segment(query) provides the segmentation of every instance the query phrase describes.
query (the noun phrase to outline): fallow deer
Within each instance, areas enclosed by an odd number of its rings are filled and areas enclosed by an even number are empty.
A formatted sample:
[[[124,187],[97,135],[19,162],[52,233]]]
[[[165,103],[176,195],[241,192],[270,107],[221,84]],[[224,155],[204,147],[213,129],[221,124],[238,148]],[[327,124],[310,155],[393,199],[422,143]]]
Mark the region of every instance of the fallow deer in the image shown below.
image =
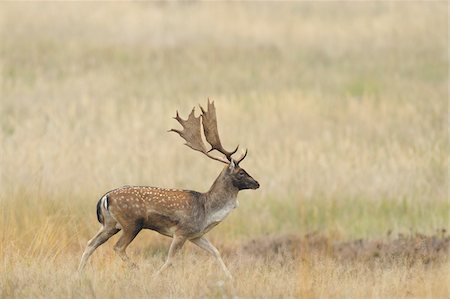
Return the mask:
[[[169,130],[177,133],[186,141],[185,145],[196,151],[200,152],[212,159],[227,164],[207,192],[203,193],[192,191],[139,186],[127,186],[107,192],[97,203],[97,217],[102,226],[99,232],[89,241],[81,259],[79,270],[83,270],[91,254],[111,237],[122,229],[123,233],[113,248],[123,261],[133,265],[125,252],[127,247],[142,229],[150,229],[173,238],[166,261],[156,273],[159,273],[172,264],[174,256],[188,240],[213,255],[220,265],[227,276],[231,278],[230,273],[222,260],[219,251],[203,236],[223,220],[232,210],[238,206],[237,196],[239,191],[245,189],[257,189],[260,185],[239,165],[247,155],[247,149],[241,157],[236,160],[231,156],[236,153],[239,146],[231,152],[224,149],[219,138],[214,102],[208,101],[207,112],[200,106],[201,116],[195,117],[195,106],[186,120],[181,119],[177,111],[175,119],[182,125],[182,130],[173,129]],[[201,130],[202,125],[206,140],[212,148],[208,151],[202,139]],[[224,156],[214,156],[209,153],[215,150]]]

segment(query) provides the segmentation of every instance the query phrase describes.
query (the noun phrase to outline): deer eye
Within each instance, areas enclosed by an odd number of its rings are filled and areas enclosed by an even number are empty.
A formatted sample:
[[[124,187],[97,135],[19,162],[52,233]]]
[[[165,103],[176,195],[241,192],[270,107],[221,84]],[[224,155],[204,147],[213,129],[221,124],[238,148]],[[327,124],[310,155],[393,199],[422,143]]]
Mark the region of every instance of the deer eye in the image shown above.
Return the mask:
[[[243,171],[239,171],[238,174],[239,177],[243,177],[244,176],[244,172]]]

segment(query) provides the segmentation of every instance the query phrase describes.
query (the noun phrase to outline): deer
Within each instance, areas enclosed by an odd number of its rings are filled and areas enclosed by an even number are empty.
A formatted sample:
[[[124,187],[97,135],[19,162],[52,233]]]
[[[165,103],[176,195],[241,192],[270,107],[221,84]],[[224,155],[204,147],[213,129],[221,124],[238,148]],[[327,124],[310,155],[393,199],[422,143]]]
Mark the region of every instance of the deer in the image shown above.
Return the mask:
[[[142,229],[149,229],[172,238],[166,261],[154,275],[156,276],[172,265],[176,255],[187,241],[191,242],[212,255],[219,264],[226,276],[232,280],[232,275],[223,261],[217,248],[212,245],[204,235],[224,220],[239,204],[237,197],[239,191],[247,189],[258,189],[261,185],[239,165],[247,157],[248,149],[236,160],[232,156],[238,151],[239,145],[232,151],[225,150],[219,138],[216,113],[214,102],[208,99],[206,111],[200,104],[201,114],[196,118],[194,107],[186,120],[181,119],[177,110],[175,118],[182,127],[182,130],[172,129],[167,132],[175,132],[186,141],[185,145],[196,151],[200,152],[211,159],[226,164],[207,192],[203,193],[189,190],[168,189],[144,186],[126,186],[112,190],[103,195],[96,204],[97,220],[101,223],[101,228],[95,236],[89,240],[81,258],[78,270],[83,271],[89,258],[97,248],[117,233],[122,230],[122,234],[113,248],[116,253],[124,262],[132,267],[137,267],[130,259],[126,253],[126,249]],[[202,138],[202,126],[205,139],[212,148],[207,149]],[[214,150],[222,155],[211,155]]]

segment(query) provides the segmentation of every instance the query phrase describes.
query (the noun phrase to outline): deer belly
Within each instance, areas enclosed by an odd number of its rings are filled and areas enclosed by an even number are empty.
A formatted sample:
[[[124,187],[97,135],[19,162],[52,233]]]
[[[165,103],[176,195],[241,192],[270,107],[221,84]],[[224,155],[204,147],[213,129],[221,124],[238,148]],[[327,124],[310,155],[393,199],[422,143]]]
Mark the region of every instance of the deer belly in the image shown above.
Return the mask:
[[[174,232],[178,229],[177,228],[178,221],[168,216],[156,213],[151,213],[149,214],[148,214],[144,222],[143,228],[150,229],[158,232],[164,235],[169,236],[173,236]]]

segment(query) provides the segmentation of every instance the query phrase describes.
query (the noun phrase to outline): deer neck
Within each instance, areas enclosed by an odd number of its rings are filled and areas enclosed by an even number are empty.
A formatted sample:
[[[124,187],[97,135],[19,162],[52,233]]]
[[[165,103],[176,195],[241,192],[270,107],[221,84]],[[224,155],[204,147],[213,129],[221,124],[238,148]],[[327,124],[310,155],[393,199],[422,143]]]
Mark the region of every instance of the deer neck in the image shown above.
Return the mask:
[[[232,183],[230,178],[227,174],[227,169],[225,168],[217,178],[214,182],[209,191],[205,193],[206,197],[205,204],[205,211],[207,215],[210,215],[219,213],[222,211],[227,214],[233,209],[237,206],[237,195],[239,191]]]

